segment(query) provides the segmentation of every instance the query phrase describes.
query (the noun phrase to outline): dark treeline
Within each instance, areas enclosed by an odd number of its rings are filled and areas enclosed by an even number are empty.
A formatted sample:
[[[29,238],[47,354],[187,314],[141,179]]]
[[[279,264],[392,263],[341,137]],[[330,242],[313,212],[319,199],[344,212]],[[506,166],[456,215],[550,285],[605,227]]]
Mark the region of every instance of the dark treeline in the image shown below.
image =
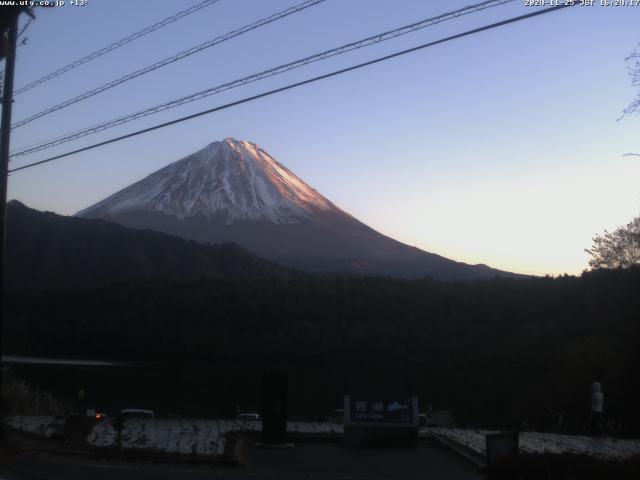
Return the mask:
[[[286,278],[296,274],[292,271],[261,258],[232,243],[216,245],[203,244],[149,230],[135,230],[102,220],[68,217],[32,209],[16,201],[7,204],[7,226],[5,274],[9,290],[46,289],[89,289],[117,283],[133,283],[147,281],[195,281],[199,279],[231,279]]]
[[[379,391],[401,379],[406,390],[440,408],[450,409],[460,424],[483,426],[581,432],[588,420],[590,382],[597,380],[603,383],[610,429],[621,434],[640,433],[640,348],[640,268],[590,272],[578,277],[507,279],[460,283],[374,278],[300,276],[292,279],[222,281],[216,280],[187,283],[150,283],[133,286],[122,285],[81,292],[67,291],[13,292],[8,299],[5,348],[8,353],[114,359],[211,362],[230,366],[250,362],[263,369],[273,358],[299,369],[308,363],[330,371],[335,385],[321,385],[314,376],[296,386],[308,397],[325,389],[345,390],[367,383]]]

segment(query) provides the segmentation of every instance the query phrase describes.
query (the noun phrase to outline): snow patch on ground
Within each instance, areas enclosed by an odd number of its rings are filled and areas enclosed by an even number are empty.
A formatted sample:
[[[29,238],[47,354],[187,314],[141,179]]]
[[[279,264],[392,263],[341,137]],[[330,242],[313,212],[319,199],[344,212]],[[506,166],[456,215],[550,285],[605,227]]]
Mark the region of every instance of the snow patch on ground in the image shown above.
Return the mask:
[[[261,432],[261,422],[257,421],[222,420],[187,420],[165,419],[131,419],[124,422],[121,434],[121,445],[123,450],[148,450],[172,454],[180,454],[204,456],[224,456],[228,434],[236,432]],[[114,448],[118,446],[118,433],[109,421],[104,421],[94,427],[88,436],[87,443],[95,447],[109,447]],[[329,423],[295,422],[288,422],[287,427],[289,433],[310,434],[343,434],[343,426],[339,424]]]
[[[261,432],[262,423],[258,421],[220,420],[130,419],[123,424],[121,439],[123,450],[148,450],[172,454],[188,454],[202,456],[224,456],[228,434],[236,432]],[[520,452],[531,454],[560,454],[564,453],[584,455],[607,459],[622,459],[640,455],[640,440],[566,435],[552,433],[520,432]],[[64,418],[52,416],[12,416],[7,418],[7,425],[16,430],[47,437],[62,433],[66,422]],[[485,455],[485,436],[498,431],[484,430],[472,430],[432,427],[420,428],[420,436],[439,435],[465,446],[481,455]],[[287,425],[288,432],[293,434],[334,435],[343,434],[343,425],[338,423],[289,421]],[[87,444],[100,448],[114,448],[118,446],[118,433],[107,419],[96,425],[87,437]]]
[[[62,434],[66,421],[63,417],[47,416],[12,416],[7,418],[7,425],[13,429],[32,434],[43,436],[49,438],[55,434]]]
[[[557,454],[573,454],[586,455],[606,459],[623,459],[640,455],[640,440],[621,439],[606,437],[596,437],[569,435],[565,435],[554,433],[520,432],[520,452],[531,454],[540,454],[544,453]],[[479,454],[485,455],[486,451],[485,436],[492,433],[497,433],[497,431],[484,430],[470,430],[429,427],[420,430],[421,436],[438,435],[447,438],[465,446]]]
[[[289,433],[306,434],[330,435],[343,434],[344,430],[343,424],[324,422],[287,422],[287,430]]]
[[[232,422],[223,420],[187,420],[165,419],[132,419],[124,422],[121,432],[121,445],[123,450],[149,450],[172,454],[190,454],[206,456],[220,456],[224,454],[226,434],[232,430]],[[105,421],[95,426],[87,437],[87,444],[96,447],[118,447],[118,433],[109,421]]]

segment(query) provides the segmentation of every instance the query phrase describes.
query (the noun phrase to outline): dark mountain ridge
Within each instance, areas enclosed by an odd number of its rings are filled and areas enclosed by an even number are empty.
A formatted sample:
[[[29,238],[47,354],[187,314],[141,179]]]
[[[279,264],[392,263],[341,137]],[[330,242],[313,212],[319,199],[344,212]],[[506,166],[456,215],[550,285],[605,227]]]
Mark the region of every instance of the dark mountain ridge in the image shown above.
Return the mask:
[[[133,230],[120,225],[97,219],[87,219],[62,216],[54,213],[34,210],[15,200],[8,203],[7,220],[6,271],[8,289],[84,288],[115,283],[132,283],[152,280],[185,281],[211,278],[244,279],[288,278],[293,272],[261,258],[232,243],[217,245],[207,245],[149,230]]]

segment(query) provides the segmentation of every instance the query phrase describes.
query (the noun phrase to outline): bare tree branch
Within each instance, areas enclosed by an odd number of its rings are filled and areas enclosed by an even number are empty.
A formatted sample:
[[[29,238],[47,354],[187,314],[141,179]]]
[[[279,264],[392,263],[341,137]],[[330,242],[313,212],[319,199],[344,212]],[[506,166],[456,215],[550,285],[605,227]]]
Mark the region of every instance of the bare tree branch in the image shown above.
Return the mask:
[[[625,60],[633,63],[627,67],[631,79],[632,87],[640,87],[640,51],[634,50]],[[620,120],[626,116],[629,115],[640,112],[640,91],[633,101],[624,109],[622,115],[617,119]]]

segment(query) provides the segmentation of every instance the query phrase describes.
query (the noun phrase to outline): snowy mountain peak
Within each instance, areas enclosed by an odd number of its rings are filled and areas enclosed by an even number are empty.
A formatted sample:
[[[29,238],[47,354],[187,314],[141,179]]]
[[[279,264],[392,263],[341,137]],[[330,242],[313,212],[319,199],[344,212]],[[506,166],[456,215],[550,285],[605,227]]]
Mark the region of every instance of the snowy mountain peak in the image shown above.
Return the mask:
[[[261,256],[304,270],[416,277],[428,275],[441,279],[465,279],[488,278],[505,273],[486,267],[463,264],[406,245],[380,233],[338,208],[256,144],[251,142],[227,138],[209,144],[200,150],[159,170],[77,214],[81,217],[98,218],[136,229],[150,229],[204,243],[234,242]]]
[[[343,212],[254,143],[226,137],[223,141],[213,142],[202,149],[167,166],[77,214],[78,216],[101,217],[110,217],[129,211],[147,211],[175,216],[181,219],[202,215],[208,218],[220,216],[230,223],[236,220],[266,220],[276,223],[295,223],[318,212],[331,210]]]

